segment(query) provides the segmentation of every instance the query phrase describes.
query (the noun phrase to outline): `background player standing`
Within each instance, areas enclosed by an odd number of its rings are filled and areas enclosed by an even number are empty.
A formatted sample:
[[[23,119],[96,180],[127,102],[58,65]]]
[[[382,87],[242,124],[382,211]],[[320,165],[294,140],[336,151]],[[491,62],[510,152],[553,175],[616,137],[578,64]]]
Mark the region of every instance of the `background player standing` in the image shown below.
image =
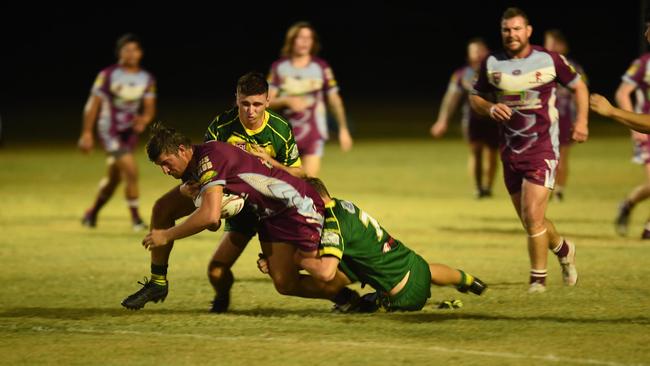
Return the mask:
[[[577,272],[575,266],[575,246],[559,235],[552,222],[545,217],[549,194],[554,186],[555,173],[559,156],[558,125],[558,116],[553,97],[557,80],[576,92],[577,114],[573,137],[577,142],[586,141],[588,134],[588,89],[580,76],[564,57],[529,43],[532,27],[526,14],[519,8],[508,8],[501,18],[501,34],[504,51],[490,55],[483,63],[470,100],[473,108],[479,113],[489,116],[502,124],[500,131],[500,143],[505,182],[515,209],[528,235],[528,249],[531,266],[529,292],[542,292],[546,290],[547,263],[547,250],[552,250],[559,259],[565,284],[572,287],[577,281]]]
[[[320,49],[319,38],[314,28],[308,22],[299,22],[289,27],[281,53],[282,57],[272,64],[269,76],[270,90],[269,89],[270,108],[281,112],[291,124],[302,160],[304,170],[307,176],[317,176],[320,170],[324,144],[328,137],[326,104],[329,107],[338,124],[340,146],[343,151],[349,151],[352,147],[353,141],[349,131],[343,101],[339,94],[338,85],[331,68],[327,62],[317,56]]]
[[[94,203],[83,216],[82,224],[89,227],[95,227],[100,209],[110,199],[121,180],[126,180],[125,195],[131,215],[133,229],[137,231],[147,229],[138,212],[138,171],[133,152],[137,144],[138,136],[152,120],[155,114],[155,81],[152,75],[139,66],[143,53],[140,41],[135,35],[127,34],[118,39],[116,50],[119,62],[102,70],[97,77],[85,108],[81,135],[78,142],[79,148],[85,153],[90,152],[94,145],[93,128],[97,124],[97,134],[108,156],[107,162],[108,166],[107,175],[100,182],[99,190]]]
[[[558,84],[556,94],[557,97],[556,104],[559,115],[559,130],[560,156],[557,169],[556,178],[556,184],[552,196],[561,202],[564,198],[564,189],[567,183],[569,171],[569,154],[572,142],[572,136],[573,126],[576,116],[576,107],[575,96],[571,90]],[[545,32],[544,48],[550,51],[556,52],[564,56],[567,60],[576,70],[581,76],[584,82],[587,83],[586,75],[582,67],[575,61],[567,57],[569,50],[569,45],[567,39],[561,31],[556,29],[552,29]]]
[[[468,142],[470,149],[470,169],[473,175],[476,187],[476,198],[490,197],[497,167],[498,131],[498,126],[496,122],[489,118],[479,115],[470,108],[468,98],[481,63],[490,52],[484,41],[478,37],[469,41],[467,45],[467,65],[456,70],[452,75],[439,110],[437,121],[432,125],[430,132],[434,138],[442,137],[447,130],[449,119],[462,100],[462,123],[464,135]],[[484,170],[483,152],[487,153],[487,165]]]

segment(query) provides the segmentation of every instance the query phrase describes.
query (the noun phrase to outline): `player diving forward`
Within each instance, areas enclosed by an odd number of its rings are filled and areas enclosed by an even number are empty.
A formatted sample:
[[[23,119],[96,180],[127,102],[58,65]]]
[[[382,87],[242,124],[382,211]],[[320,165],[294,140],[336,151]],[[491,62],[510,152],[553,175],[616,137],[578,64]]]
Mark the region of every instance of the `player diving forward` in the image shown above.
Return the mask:
[[[307,178],[308,182],[316,189],[325,205],[325,223],[321,237],[318,257],[306,256],[299,253],[295,256],[297,264],[319,280],[327,282],[333,280],[338,270],[342,271],[348,278],[350,283],[358,281],[372,286],[377,291],[376,295],[378,303],[389,311],[401,310],[414,311],[422,309],[431,294],[430,284],[441,286],[453,285],[462,293],[471,292],[480,296],[488,286],[481,280],[461,270],[453,269],[443,264],[428,263],[419,255],[394,238],[372,217],[351,202],[331,197],[322,181],[316,178]],[[268,267],[265,262],[262,258],[257,264],[264,273]],[[373,296],[364,296],[366,301]]]

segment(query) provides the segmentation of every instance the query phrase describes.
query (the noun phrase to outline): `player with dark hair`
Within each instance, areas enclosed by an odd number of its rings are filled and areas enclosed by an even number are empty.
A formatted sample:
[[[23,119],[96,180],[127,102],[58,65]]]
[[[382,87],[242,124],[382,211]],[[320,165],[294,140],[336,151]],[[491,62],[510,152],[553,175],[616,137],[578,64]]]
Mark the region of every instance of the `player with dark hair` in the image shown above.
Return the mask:
[[[276,168],[283,169],[297,176],[302,176],[301,162],[290,125],[282,117],[268,110],[268,84],[262,74],[254,72],[241,76],[236,85],[236,107],[217,116],[207,129],[204,141],[222,141],[262,157]],[[259,220],[249,207],[245,206],[241,213],[225,220],[225,232],[208,266],[208,276],[216,294],[210,311],[219,313],[227,311],[230,301],[230,291],[235,279],[231,268],[252,238],[257,233]],[[192,189],[198,182],[190,180],[181,186],[177,186],[157,200],[153,208],[151,221],[153,229],[164,229],[172,227],[177,219],[191,214],[196,208],[192,200]],[[133,297],[122,302],[129,308],[141,308],[161,291],[168,292],[168,282],[167,278],[169,257],[173,246],[173,240],[168,245],[151,248],[151,280]]]
[[[331,197],[322,181],[316,178],[307,178],[308,182],[317,190],[325,205],[325,225],[322,232],[318,257],[298,255],[296,260],[298,264],[316,278],[325,282],[332,281],[340,269],[347,277],[348,283],[357,282],[371,285],[377,292],[375,296],[379,304],[389,311],[401,310],[410,311],[420,310],[431,295],[430,285],[445,286],[455,286],[461,293],[471,292],[480,296],[488,286],[481,280],[461,270],[453,269],[443,264],[428,263],[419,255],[394,238],[372,217],[351,202]],[[371,306],[373,295],[366,295],[358,306],[367,311]],[[257,263],[261,271],[266,272],[268,265],[262,260]]]
[[[564,198],[564,189],[567,183],[569,170],[569,155],[572,142],[572,136],[571,136],[576,115],[576,106],[575,97],[571,90],[560,85],[558,85],[556,92],[556,104],[559,115],[559,158],[556,176],[556,184],[551,196],[561,202]],[[563,33],[557,29],[550,29],[545,32],[544,48],[550,51],[556,52],[565,56],[567,60],[576,70],[581,76],[584,82],[587,83],[587,78],[583,68],[578,63],[567,56],[569,52],[569,44]]]
[[[282,57],[272,64],[269,76],[270,90],[270,107],[281,112],[292,125],[305,172],[309,176],[317,176],[319,172],[323,153],[324,143],[328,136],[326,103],[338,123],[340,147],[345,152],[352,148],[353,141],[349,132],[343,101],[339,94],[339,88],[331,68],[327,62],[317,56],[320,49],[319,37],[313,26],[306,22],[298,22],[291,26],[287,32],[281,53]]]
[[[650,53],[646,53],[635,59],[624,75],[616,93],[616,98],[619,108],[615,108],[603,96],[596,94],[592,95],[590,102],[592,110],[606,117],[610,117],[632,129],[632,136],[635,146],[635,151],[634,161],[644,165],[647,178],[646,182],[634,188],[628,195],[624,201],[620,203],[618,212],[615,222],[615,229],[619,235],[627,235],[630,216],[634,207],[639,203],[650,197],[650,141],[647,134],[650,133]],[[642,239],[650,239],[650,218],[648,218],[641,236]],[[650,18],[646,13],[646,26],[645,35],[648,42],[650,42]],[[631,92],[636,92],[636,104],[631,103]]]
[[[134,35],[126,34],[117,41],[116,49],[118,60],[117,64],[108,67],[101,71],[96,79],[85,108],[81,135],[78,142],[79,148],[85,153],[91,152],[94,144],[93,128],[97,124],[97,134],[108,156],[107,162],[108,166],[107,175],[101,181],[95,202],[85,213],[82,220],[84,226],[95,227],[99,211],[111,197],[122,179],[126,182],[125,196],[131,215],[133,229],[137,231],[147,229],[138,212],[139,201],[138,176],[137,164],[133,154],[139,135],[152,120],[155,114],[156,97],[155,92],[155,81],[152,75],[140,66],[143,53],[140,40]]]
[[[530,44],[529,39],[533,31],[527,16],[520,8],[508,8],[501,18],[501,34],[504,51],[490,55],[483,63],[470,100],[473,108],[479,113],[500,122],[500,144],[505,182],[515,209],[528,235],[527,243],[531,267],[529,293],[544,292],[546,288],[548,250],[552,250],[559,260],[565,285],[574,286],[577,282],[578,276],[575,264],[575,245],[565,240],[545,216],[549,195],[554,186],[554,180],[559,157],[558,115],[554,97],[558,81],[576,93],[577,114],[572,137],[579,142],[586,141],[588,134],[588,90],[583,80],[563,55]]]
[[[490,52],[485,42],[479,38],[473,38],[467,42],[467,65],[456,70],[452,75],[438,113],[438,118],[429,131],[436,138],[442,137],[448,128],[448,120],[463,99],[461,120],[464,134],[470,148],[470,165],[476,188],[476,198],[492,197],[492,188],[497,168],[498,128],[497,123],[489,118],[479,115],[470,108],[468,98],[473,86],[474,79],[480,67],[481,63]],[[487,165],[484,170],[483,152],[487,153]]]
[[[144,247],[150,249],[169,245],[172,241],[190,236],[206,229],[216,230],[220,225],[222,197],[224,193],[236,194],[246,200],[246,204],[259,219],[258,227],[262,249],[269,262],[270,273],[278,293],[295,296],[334,299],[341,287],[333,287],[336,291],[328,292],[326,287],[310,276],[300,275],[293,259],[296,254],[307,257],[316,255],[324,218],[323,202],[318,194],[307,182],[271,165],[266,161],[230,144],[219,141],[211,141],[198,145],[191,145],[189,139],[176,131],[156,122],[152,128],[151,137],[147,145],[147,153],[151,161],[160,166],[164,174],[186,181],[198,182],[200,204],[183,223],[164,229],[154,229],[141,241]],[[163,301],[167,295],[167,286],[162,286],[149,282],[139,291],[124,300],[121,305],[131,309],[141,308],[148,301]]]

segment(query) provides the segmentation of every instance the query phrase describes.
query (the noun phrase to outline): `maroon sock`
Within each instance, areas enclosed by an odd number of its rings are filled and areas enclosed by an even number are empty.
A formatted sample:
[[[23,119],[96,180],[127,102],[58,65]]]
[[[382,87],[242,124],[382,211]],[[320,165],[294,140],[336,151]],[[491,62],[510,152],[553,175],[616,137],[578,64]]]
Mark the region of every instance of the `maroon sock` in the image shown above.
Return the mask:
[[[142,221],[140,217],[138,208],[139,204],[138,205],[138,200],[137,198],[135,199],[127,199],[127,202],[132,219],[133,222],[136,223],[142,222]]]
[[[562,239],[561,244],[554,248],[553,251],[556,255],[556,256],[561,258],[567,256],[569,252],[569,247],[566,241],[567,240]]]
[[[542,270],[535,269],[531,269],[530,272],[530,284],[537,282],[543,285],[545,285],[546,278],[547,274],[547,270],[546,269]]]
[[[97,197],[95,202],[92,207],[88,211],[91,216],[96,216],[102,207],[108,202],[108,198],[101,195]]]

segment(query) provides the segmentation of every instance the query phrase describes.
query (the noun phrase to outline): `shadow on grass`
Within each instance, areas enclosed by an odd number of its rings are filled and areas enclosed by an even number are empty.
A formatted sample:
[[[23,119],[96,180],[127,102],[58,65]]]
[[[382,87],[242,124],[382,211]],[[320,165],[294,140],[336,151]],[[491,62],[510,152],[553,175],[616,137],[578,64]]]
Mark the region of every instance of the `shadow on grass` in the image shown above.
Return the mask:
[[[491,234],[512,235],[516,235],[522,237],[526,234],[523,228],[497,228],[477,226],[451,227],[453,226],[443,226],[437,228],[438,230],[456,234],[473,234],[480,235]],[[596,240],[609,239],[614,238],[614,236],[608,236],[588,234],[560,232],[568,238],[575,238]]]
[[[547,322],[567,324],[609,324],[616,325],[627,324],[650,325],[650,318],[641,316],[625,318],[577,318],[557,316],[518,316],[496,315],[460,312],[451,310],[442,310],[437,313],[394,313],[390,314],[391,319],[407,323],[440,322],[454,320],[500,321],[531,322]]]
[[[237,316],[262,317],[309,317],[329,315],[330,311],[326,309],[307,308],[299,309],[271,308],[237,309],[231,310],[224,314],[212,314],[207,311],[207,307],[203,307],[190,309],[176,309],[172,308],[164,309],[143,309],[136,311],[129,310],[122,308],[56,308],[34,307],[22,307],[8,309],[0,313],[0,318],[34,318],[68,320],[80,320],[99,317],[114,317],[176,315],[194,315],[199,316],[203,315],[224,316],[232,315]]]

